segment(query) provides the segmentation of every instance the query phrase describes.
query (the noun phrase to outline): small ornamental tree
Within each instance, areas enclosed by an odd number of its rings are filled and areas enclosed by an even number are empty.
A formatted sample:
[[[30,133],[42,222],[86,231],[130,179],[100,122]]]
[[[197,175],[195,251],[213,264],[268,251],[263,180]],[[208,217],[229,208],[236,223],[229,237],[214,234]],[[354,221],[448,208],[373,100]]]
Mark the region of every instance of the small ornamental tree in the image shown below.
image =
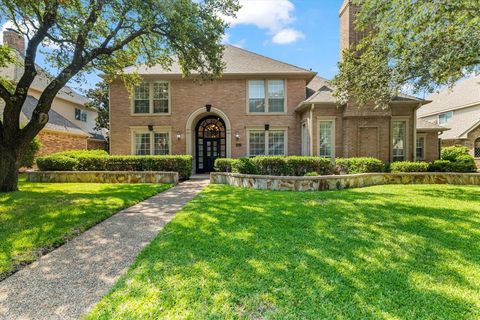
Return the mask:
[[[23,154],[30,143],[48,121],[48,112],[55,96],[72,78],[95,69],[111,75],[121,77],[129,88],[139,80],[138,75],[126,75],[121,72],[125,67],[140,63],[148,65],[159,64],[167,69],[176,58],[185,76],[194,70],[202,77],[214,78],[219,76],[223,68],[221,39],[227,25],[221,17],[233,16],[238,9],[237,0],[75,0],[69,1],[47,0],[42,1],[0,0],[0,18],[3,22],[10,21],[16,30],[28,39],[25,55],[18,58],[24,70],[21,78],[15,83],[8,79],[0,78],[0,97],[5,103],[3,117],[0,121],[0,191],[13,191],[18,189],[18,171]],[[37,53],[41,45],[48,46],[45,59],[57,72],[42,92],[30,121],[22,128],[20,124],[20,114],[29,89],[37,74]],[[11,49],[2,44],[0,48],[0,67],[13,63],[16,56]]]

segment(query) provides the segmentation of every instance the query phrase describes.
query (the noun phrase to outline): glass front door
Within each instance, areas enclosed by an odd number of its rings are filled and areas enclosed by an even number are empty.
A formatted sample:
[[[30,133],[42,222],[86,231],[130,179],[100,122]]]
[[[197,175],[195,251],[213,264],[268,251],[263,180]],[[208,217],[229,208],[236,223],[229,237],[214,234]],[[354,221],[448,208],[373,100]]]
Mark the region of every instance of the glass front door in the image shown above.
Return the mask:
[[[214,170],[214,163],[217,158],[226,157],[226,135],[225,124],[221,118],[214,116],[209,116],[200,120],[196,128],[196,172],[199,173],[210,172]]]

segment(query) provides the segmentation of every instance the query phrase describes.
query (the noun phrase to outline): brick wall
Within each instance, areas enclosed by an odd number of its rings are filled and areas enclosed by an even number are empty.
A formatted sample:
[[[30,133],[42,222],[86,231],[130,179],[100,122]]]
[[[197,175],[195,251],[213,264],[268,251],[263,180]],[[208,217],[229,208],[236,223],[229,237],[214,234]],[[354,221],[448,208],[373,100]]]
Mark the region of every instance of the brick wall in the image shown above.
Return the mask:
[[[105,141],[101,141],[90,139],[88,139],[87,142],[87,149],[90,150],[105,150],[106,148],[106,143]]]
[[[63,151],[70,150],[79,150],[87,148],[87,137],[57,133],[50,131],[41,131],[37,136],[40,141],[42,145],[38,155],[40,156]]]

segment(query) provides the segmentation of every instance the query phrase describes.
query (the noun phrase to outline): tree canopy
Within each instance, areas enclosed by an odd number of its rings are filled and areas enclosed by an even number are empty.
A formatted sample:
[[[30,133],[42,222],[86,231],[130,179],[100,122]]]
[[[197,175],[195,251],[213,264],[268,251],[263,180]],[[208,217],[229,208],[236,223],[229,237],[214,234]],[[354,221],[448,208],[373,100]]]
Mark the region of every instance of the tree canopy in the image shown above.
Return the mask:
[[[352,0],[353,4],[360,6],[360,11],[357,15],[355,25],[357,30],[367,35],[356,46],[343,52],[343,58],[339,65],[339,73],[332,82],[336,86],[335,96],[341,104],[353,100],[360,104],[374,102],[378,105],[386,105],[399,91],[407,89],[414,93],[435,91],[440,86],[451,85],[462,78],[480,70],[480,0],[429,0],[421,1],[399,0]]]

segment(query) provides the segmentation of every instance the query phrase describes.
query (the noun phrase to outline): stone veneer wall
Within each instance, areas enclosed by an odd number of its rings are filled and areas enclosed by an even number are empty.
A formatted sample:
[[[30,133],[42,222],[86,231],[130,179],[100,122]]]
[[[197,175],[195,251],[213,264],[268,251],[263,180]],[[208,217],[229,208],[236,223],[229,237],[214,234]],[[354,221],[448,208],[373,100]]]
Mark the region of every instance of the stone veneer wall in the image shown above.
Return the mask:
[[[29,182],[68,182],[107,183],[162,183],[177,184],[179,180],[178,172],[143,171],[29,171],[27,174],[27,178]]]
[[[395,184],[444,184],[467,185],[480,185],[480,173],[404,173],[400,174],[384,173],[373,173],[349,175],[336,175],[312,177],[294,177],[276,176],[246,175],[242,174],[214,172],[210,174],[211,183],[218,184],[226,184],[234,186],[249,188],[274,190],[293,191],[314,191],[333,190],[364,187],[376,185]]]

